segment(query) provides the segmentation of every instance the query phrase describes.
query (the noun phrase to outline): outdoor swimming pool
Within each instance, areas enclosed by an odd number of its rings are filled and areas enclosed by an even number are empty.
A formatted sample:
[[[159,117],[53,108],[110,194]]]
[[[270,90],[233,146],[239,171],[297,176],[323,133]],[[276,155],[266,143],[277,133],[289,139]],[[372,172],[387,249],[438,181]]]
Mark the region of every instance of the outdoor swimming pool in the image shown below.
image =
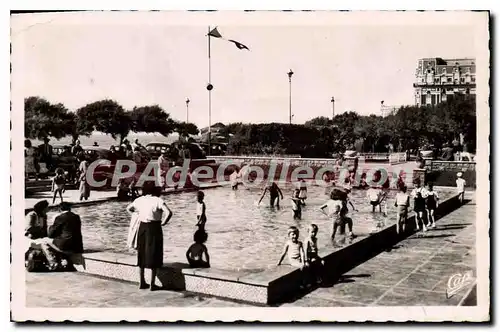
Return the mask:
[[[325,247],[331,248],[330,236],[332,228],[332,221],[320,212],[319,208],[327,199],[324,188],[311,185],[308,189],[308,198],[302,212],[302,221],[293,221],[290,199],[293,187],[288,184],[281,186],[285,197],[280,205],[280,209],[270,208],[268,195],[263,200],[260,206],[256,206],[256,201],[260,198],[261,190],[257,188],[248,190],[241,187],[235,192],[229,187],[222,187],[204,190],[207,209],[207,223],[206,228],[209,235],[207,244],[213,268],[261,270],[277,264],[286,239],[288,226],[295,226],[299,228],[301,241],[307,236],[307,228],[311,222],[319,226],[318,243],[320,252]],[[82,230],[85,249],[134,254],[136,252],[125,247],[130,217],[126,210],[127,202],[107,202],[101,204],[77,207],[72,210],[82,218]],[[174,214],[169,224],[163,227],[164,237],[164,257],[167,262],[186,262],[185,252],[192,242],[193,234],[196,229],[196,192],[167,195],[163,197]],[[350,207],[349,215],[354,221],[354,232],[359,239],[369,235],[378,221],[383,221],[387,224],[395,223],[394,190],[390,193],[387,206],[388,216],[372,212],[364,190],[354,190],[351,194],[351,199],[359,212],[352,211]],[[441,199],[449,198],[452,193],[439,191]],[[56,213],[49,212],[49,225]]]

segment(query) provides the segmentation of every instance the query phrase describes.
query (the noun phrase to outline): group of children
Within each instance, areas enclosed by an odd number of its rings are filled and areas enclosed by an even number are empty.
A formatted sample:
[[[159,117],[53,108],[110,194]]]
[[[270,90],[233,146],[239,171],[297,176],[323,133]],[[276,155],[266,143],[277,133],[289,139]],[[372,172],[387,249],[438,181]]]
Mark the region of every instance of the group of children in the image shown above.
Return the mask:
[[[410,198],[414,199],[414,210],[417,214],[415,231],[419,231],[421,223],[425,232],[429,228],[435,228],[434,213],[439,203],[439,194],[435,191],[432,183],[427,184],[427,188],[422,187],[420,181],[415,181],[415,187],[411,194],[407,195],[407,189],[405,185],[399,185],[399,191],[396,195],[394,204],[397,209],[397,233],[405,232],[408,209],[410,205]],[[299,239],[299,229],[293,225],[288,229],[287,240],[278,264],[281,265],[286,255],[290,265],[311,272],[307,275],[314,277],[316,283],[321,283],[324,276],[324,261],[318,254],[317,235],[319,227],[315,224],[310,224],[308,236],[305,240],[305,246]],[[348,237],[351,239],[355,237],[352,231],[352,219],[347,217],[348,203],[357,211],[348,196],[350,190],[346,187],[341,190],[332,190],[330,194],[330,200],[319,208],[324,214],[333,219],[333,230],[331,238],[335,246],[335,235],[340,226],[342,235],[345,231],[345,224],[349,227]],[[206,206],[204,202],[204,193],[200,190],[197,195],[197,230],[194,235],[194,242],[186,253],[186,257],[191,267],[210,267],[208,250],[204,243],[208,240],[208,236],[205,230],[206,219]],[[305,205],[305,200],[307,196],[307,187],[304,180],[296,184],[291,200],[294,219],[301,219],[301,207]],[[381,189],[373,187],[366,192],[372,208],[372,212],[376,212],[376,206],[382,213],[382,204],[387,202],[387,193]],[[274,181],[263,193],[259,203],[267,191],[270,191],[270,202],[272,207],[277,199],[279,205],[279,194],[283,200],[282,192]],[[463,201],[465,182],[460,171],[456,182],[460,200]],[[427,211],[427,222],[424,223],[423,213]],[[330,213],[324,212],[328,206]],[[383,213],[387,214],[386,207]]]
[[[309,234],[305,241],[305,249],[303,242],[299,241],[299,231],[297,227],[291,226],[288,230],[288,239],[285,244],[282,254],[277,265],[281,265],[285,257],[288,256],[288,262],[291,266],[300,268],[303,271],[307,269],[308,275],[313,278],[316,283],[320,284],[323,282],[324,272],[324,260],[319,256],[318,251],[317,239],[318,227],[315,223],[309,226]],[[305,280],[308,285],[310,280]]]

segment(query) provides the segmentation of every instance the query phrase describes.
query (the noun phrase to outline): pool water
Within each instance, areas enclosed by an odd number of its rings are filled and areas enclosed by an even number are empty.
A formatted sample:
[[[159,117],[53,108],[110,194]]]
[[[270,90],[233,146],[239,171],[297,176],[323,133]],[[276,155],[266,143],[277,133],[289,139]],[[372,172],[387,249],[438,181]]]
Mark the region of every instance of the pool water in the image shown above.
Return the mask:
[[[330,237],[332,229],[332,221],[318,209],[327,199],[324,187],[309,186],[306,204],[302,211],[302,220],[294,221],[290,198],[294,187],[289,184],[281,186],[285,198],[280,203],[280,208],[270,208],[268,193],[259,206],[256,204],[262,192],[259,188],[246,189],[242,186],[235,192],[229,187],[221,187],[205,190],[205,201],[207,209],[207,224],[208,240],[206,244],[210,255],[211,265],[218,268],[260,270],[274,265],[278,262],[286,239],[288,226],[295,226],[299,228],[301,241],[305,239],[308,227],[312,222],[319,226],[318,245],[320,251],[326,247],[331,247]],[[133,250],[126,248],[126,242],[130,217],[126,210],[127,202],[108,202],[100,204],[73,208],[73,212],[79,214],[82,220],[82,230],[85,249],[135,254]],[[167,195],[163,197],[173,212],[172,220],[163,228],[164,236],[164,257],[167,262],[186,262],[185,253],[193,241],[193,235],[196,230],[196,192]],[[374,229],[378,222],[383,222],[387,225],[395,222],[394,191],[389,192],[387,208],[387,218],[378,212],[374,213],[364,190],[355,190],[350,194],[352,202],[360,212],[353,211],[349,205],[349,215],[354,221],[354,233],[360,237],[368,236]],[[451,194],[440,191],[442,200]],[[52,211],[49,215],[49,224],[56,213]]]

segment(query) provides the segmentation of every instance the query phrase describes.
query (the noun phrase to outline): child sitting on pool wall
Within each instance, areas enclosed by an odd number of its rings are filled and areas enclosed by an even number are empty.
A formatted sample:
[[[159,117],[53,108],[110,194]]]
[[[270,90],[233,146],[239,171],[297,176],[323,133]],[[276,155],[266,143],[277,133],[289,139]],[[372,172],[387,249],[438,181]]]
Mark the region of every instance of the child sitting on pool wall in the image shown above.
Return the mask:
[[[322,283],[324,275],[324,262],[322,258],[318,254],[317,240],[318,226],[315,224],[311,224],[309,227],[309,234],[306,240],[306,251],[305,249],[306,257],[306,261],[309,265],[311,269],[312,276],[318,284]]]
[[[292,203],[293,219],[296,220],[300,220],[301,218],[301,199],[299,198],[300,192],[300,190],[299,189],[295,189],[293,193],[291,199]]]
[[[193,238],[194,242],[188,249],[186,253],[186,257],[189,264],[191,268],[210,268],[210,259],[207,248],[204,243],[208,240],[208,235],[203,229],[198,229],[194,234]],[[205,258],[205,260],[202,259]]]
[[[302,242],[298,240],[299,238],[299,231],[296,226],[291,226],[288,230],[288,239],[284,247],[283,252],[277,265],[280,266],[285,256],[288,256],[289,265],[303,269],[306,267],[306,263],[304,250]]]
[[[204,202],[204,194],[202,191],[198,191],[197,196],[197,222],[196,226],[200,227],[198,228],[200,229],[204,229],[207,220],[206,215],[206,206]]]

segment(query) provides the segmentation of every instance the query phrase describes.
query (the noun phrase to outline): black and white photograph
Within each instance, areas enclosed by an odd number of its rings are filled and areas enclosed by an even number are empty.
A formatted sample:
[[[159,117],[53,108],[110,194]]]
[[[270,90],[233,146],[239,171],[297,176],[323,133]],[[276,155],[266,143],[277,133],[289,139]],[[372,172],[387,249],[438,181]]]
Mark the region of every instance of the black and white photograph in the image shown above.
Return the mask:
[[[484,11],[71,11],[11,13],[11,309],[13,321],[145,321],[380,322],[485,322],[490,320],[490,102],[490,12]]]

